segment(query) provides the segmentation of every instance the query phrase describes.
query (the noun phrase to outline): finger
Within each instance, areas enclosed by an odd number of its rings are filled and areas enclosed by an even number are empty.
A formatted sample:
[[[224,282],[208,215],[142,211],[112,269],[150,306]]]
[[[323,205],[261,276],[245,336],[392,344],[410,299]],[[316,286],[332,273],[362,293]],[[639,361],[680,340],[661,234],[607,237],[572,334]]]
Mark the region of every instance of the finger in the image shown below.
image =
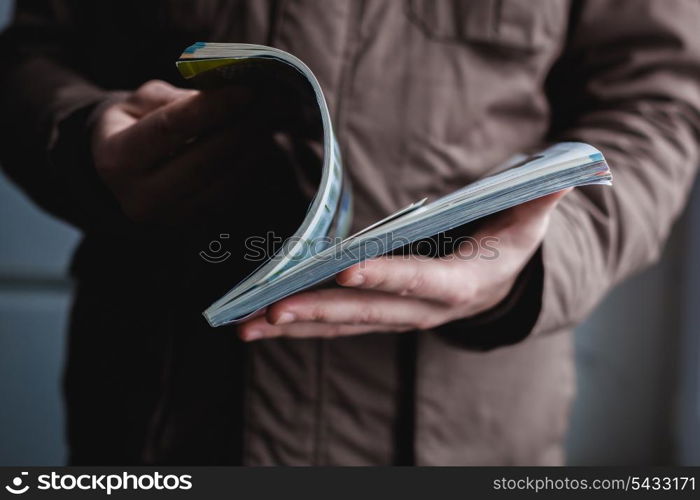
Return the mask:
[[[206,176],[211,178],[209,184],[200,190],[185,193],[181,199],[174,200],[164,209],[173,216],[170,219],[176,224],[181,223],[192,223],[217,218],[224,214],[229,214],[243,207],[240,195],[243,183],[248,182],[245,173],[245,167],[241,170],[239,162],[249,162],[249,158],[236,158],[235,163],[232,158],[229,163],[216,170],[222,170],[221,175],[215,178],[211,175]]]
[[[237,332],[242,340],[249,341],[281,337],[308,338],[331,338],[340,336],[355,335],[380,332],[384,333],[409,331],[411,327],[364,324],[359,325],[351,324],[331,324],[312,322],[302,322],[285,325],[271,325],[263,318],[257,318],[240,325]]]
[[[115,136],[119,133],[133,126],[137,123],[138,119],[120,104],[115,104],[104,111],[97,123],[93,132],[92,141],[93,152],[98,151],[100,147],[104,148],[104,139],[110,137]],[[110,152],[111,159],[114,159]]]
[[[158,199],[157,209],[164,220],[171,220],[174,224],[195,222],[207,216],[217,215],[241,206],[241,191],[252,188],[242,186],[251,179],[250,170],[269,166],[264,147],[266,143],[264,137],[252,129],[242,131],[236,128],[229,128],[194,144],[185,152],[154,172],[147,179],[142,196],[151,199]],[[264,185],[256,185],[260,193],[264,192]]]
[[[140,169],[152,167],[157,163],[170,156],[192,139],[205,133],[244,116],[249,93],[241,88],[228,88],[207,92],[203,92],[174,101],[150,113],[131,127],[120,132],[114,136],[115,150],[121,152],[121,157],[129,160],[129,164],[121,166],[125,168]]]
[[[477,234],[484,232],[488,232],[492,233],[494,228],[517,226],[521,226],[528,223],[537,222],[551,212],[565,195],[572,191],[573,187],[562,190],[513,207],[498,214],[491,218],[487,224]]]
[[[142,85],[128,97],[124,104],[127,110],[136,117],[140,118],[153,111],[174,101],[187,97],[191,97],[197,95],[199,91],[176,87],[162,80],[151,80]]]
[[[437,324],[451,311],[446,306],[436,303],[382,292],[346,289],[323,289],[301,293],[285,299],[269,307],[266,316],[270,324],[279,325],[300,322],[316,322],[325,323],[386,325],[396,327],[407,327],[423,329],[432,324]]]
[[[397,255],[377,258],[360,263],[338,274],[336,280],[341,286],[373,290],[395,294],[407,297],[412,297],[448,303],[457,301],[461,292],[470,279],[468,268],[453,266],[447,259],[429,258],[412,255],[408,256]]]
[[[198,192],[209,185],[223,170],[236,170],[236,157],[241,155],[241,132],[239,128],[233,127],[219,131],[192,144],[184,151],[162,165],[148,176],[146,183],[149,189],[155,192],[163,193],[167,198],[179,199],[186,193]]]
[[[231,171],[235,168],[234,156],[231,151],[237,143],[235,130],[228,129],[197,142],[181,154],[175,157],[155,170],[147,172],[142,176],[129,197],[129,216],[141,221],[160,222],[176,225],[188,222],[194,214],[190,214],[192,204],[189,200],[193,199],[197,194],[209,191],[212,184],[220,184],[215,181],[215,171],[227,169]],[[225,186],[230,190],[230,185]]]
[[[252,320],[258,318],[264,318],[264,317],[266,313],[267,309],[266,307],[261,309],[260,309],[253,313],[252,314],[248,319],[248,320]]]
[[[551,212],[561,200],[567,194],[573,190],[573,188],[568,188],[563,190],[535,199],[523,204],[513,207],[516,213],[525,217],[530,217],[541,216]]]

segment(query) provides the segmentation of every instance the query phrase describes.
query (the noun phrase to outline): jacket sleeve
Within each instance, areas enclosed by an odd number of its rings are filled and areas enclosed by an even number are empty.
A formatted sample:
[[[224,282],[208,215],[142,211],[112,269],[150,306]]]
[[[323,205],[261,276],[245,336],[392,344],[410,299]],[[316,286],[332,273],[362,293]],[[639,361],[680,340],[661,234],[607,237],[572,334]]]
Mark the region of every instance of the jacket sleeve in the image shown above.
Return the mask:
[[[562,200],[552,215],[550,227],[542,245],[524,269],[508,297],[491,310],[474,317],[449,323],[435,330],[441,337],[457,346],[475,350],[488,350],[519,342],[530,336],[550,333],[577,326],[612,286],[657,259],[672,225],[684,205],[700,160],[700,0],[632,0],[587,0],[572,3],[568,42],[547,80],[547,92],[551,102],[552,122],[548,142],[572,140],[590,143],[603,151],[614,175],[613,187],[596,186],[577,188]]]
[[[99,224],[100,215],[114,210],[115,203],[90,166],[89,142],[85,124],[94,108],[114,95],[99,88],[84,77],[80,67],[81,30],[76,7],[69,0],[49,1],[22,0],[16,3],[14,18],[11,24],[0,36],[0,108],[3,112],[0,116],[0,163],[5,171],[39,205],[50,212],[84,229]]]
[[[697,0],[643,1],[589,0],[575,5],[569,43],[560,64],[554,69],[550,82],[554,118],[551,140],[574,140],[587,142],[602,150],[614,175],[614,187],[586,187],[577,189],[565,197],[554,213],[541,251],[544,276],[541,309],[532,333],[539,334],[574,326],[586,316],[610,287],[657,259],[672,225],[684,206],[700,160],[700,4]]]

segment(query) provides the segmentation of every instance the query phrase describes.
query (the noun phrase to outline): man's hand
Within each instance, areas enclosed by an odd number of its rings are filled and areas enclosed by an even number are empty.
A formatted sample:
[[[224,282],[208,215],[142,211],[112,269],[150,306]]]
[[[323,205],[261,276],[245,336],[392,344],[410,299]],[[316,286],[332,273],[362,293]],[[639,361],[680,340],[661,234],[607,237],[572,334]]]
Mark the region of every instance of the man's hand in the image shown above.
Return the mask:
[[[515,207],[496,216],[474,236],[476,242],[488,236],[493,238],[498,254],[496,258],[485,259],[474,255],[472,249],[459,249],[451,256],[431,259],[416,257],[386,256],[358,264],[340,273],[335,279],[342,288],[306,291],[282,300],[268,308],[263,315],[250,319],[239,327],[239,336],[246,341],[283,336],[294,337],[330,337],[378,332],[398,332],[430,329],[451,321],[473,316],[494,307],[507,296],[520,272],[535,252],[544,237],[552,210],[567,190]],[[459,255],[469,255],[468,260]]]
[[[129,95],[127,99],[107,107],[100,115],[93,130],[92,149],[94,164],[99,175],[116,197],[124,213],[131,219],[138,222],[155,222],[178,223],[206,210],[229,192],[248,151],[252,150],[248,134],[253,132],[249,123],[242,124],[251,92],[236,87],[204,92],[176,88],[162,81],[149,81]]]

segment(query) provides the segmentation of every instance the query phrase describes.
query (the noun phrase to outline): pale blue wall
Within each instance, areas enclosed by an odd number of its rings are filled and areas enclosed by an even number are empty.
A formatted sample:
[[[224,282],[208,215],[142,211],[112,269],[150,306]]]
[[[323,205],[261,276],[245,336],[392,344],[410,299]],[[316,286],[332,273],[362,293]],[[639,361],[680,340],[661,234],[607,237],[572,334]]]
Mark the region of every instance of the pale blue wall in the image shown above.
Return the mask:
[[[60,385],[67,313],[70,302],[70,287],[65,277],[69,256],[79,236],[75,230],[49,217],[37,209],[0,174],[0,465],[52,465],[64,463],[66,454],[64,440]],[[4,24],[10,11],[11,2],[0,0],[0,25]]]
[[[684,249],[684,279],[681,284],[683,293],[681,322],[682,334],[680,341],[680,349],[679,366],[680,382],[676,390],[677,398],[676,430],[678,459],[683,464],[700,465],[700,258],[700,189],[696,189],[696,195],[692,200],[689,207],[690,218],[688,226],[689,229]]]
[[[686,240],[690,220],[687,215],[676,227],[661,260],[657,265],[630,279],[612,292],[585,323],[576,330],[576,349],[578,384],[578,395],[573,410],[568,442],[569,463],[578,465],[663,464],[682,461],[679,447],[687,432],[681,433],[675,421],[680,395],[681,370],[680,345],[682,337],[682,314],[687,245]]]

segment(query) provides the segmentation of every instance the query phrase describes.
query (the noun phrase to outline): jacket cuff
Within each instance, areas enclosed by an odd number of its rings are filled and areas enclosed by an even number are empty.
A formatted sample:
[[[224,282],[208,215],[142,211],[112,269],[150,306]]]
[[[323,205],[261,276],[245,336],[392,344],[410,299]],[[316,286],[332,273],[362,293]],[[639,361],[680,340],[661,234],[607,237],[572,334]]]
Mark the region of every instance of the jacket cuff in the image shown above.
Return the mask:
[[[544,282],[544,270],[541,246],[519,274],[509,294],[498,304],[492,308],[472,317],[451,322],[436,328],[435,333],[450,343],[466,349],[485,351],[520,342],[530,335],[540,315]]]
[[[91,149],[91,137],[95,121],[106,107],[124,98],[127,93],[119,92],[111,92],[89,102],[83,104],[58,117],[53,126],[47,151],[49,167],[54,170],[55,177],[61,180],[62,187],[65,191],[64,196],[70,199],[73,210],[72,221],[82,229],[88,232],[120,233],[127,230],[129,222],[122,212],[114,196],[102,181],[94,168]]]

